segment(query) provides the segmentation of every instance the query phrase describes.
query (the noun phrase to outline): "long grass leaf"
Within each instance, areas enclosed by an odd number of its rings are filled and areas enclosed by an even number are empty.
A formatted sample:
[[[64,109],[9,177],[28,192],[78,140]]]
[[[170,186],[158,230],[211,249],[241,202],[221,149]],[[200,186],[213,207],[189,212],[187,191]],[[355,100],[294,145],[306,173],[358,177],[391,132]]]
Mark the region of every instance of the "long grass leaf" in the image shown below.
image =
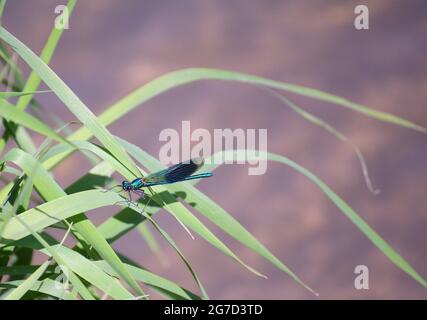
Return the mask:
[[[36,55],[26,46],[4,28],[0,26],[0,38],[9,44],[20,56],[40,77],[46,84],[68,108],[91,132],[95,136],[100,140],[103,144],[129,171],[135,175],[139,174],[138,170],[133,162],[130,158],[118,143],[102,124],[98,120],[92,112],[64,82]]]
[[[6,5],[6,0],[0,0],[0,26],[1,24],[1,19],[4,11],[5,3]]]
[[[35,284],[43,274],[48,266],[50,261],[46,261],[29,277],[24,281],[15,289],[11,292],[5,298],[5,300],[18,300],[22,298],[28,291],[32,289]]]
[[[169,294],[173,294],[175,299],[194,300],[199,300],[202,298],[179,285],[174,282],[141,268],[140,268],[127,264],[127,266],[131,273],[137,280],[142,282],[149,286],[153,287],[156,289],[161,289]],[[114,270],[112,270],[110,266],[103,261],[96,261],[95,264],[105,271],[105,272],[115,274]]]
[[[29,290],[30,291],[37,292],[48,295],[52,297],[57,298],[63,300],[76,300],[77,296],[69,292],[62,288],[58,288],[58,285],[56,281],[51,279],[45,279],[41,281],[35,281],[33,285]],[[22,284],[24,281],[10,281],[0,284],[0,287],[16,287]]]
[[[84,214],[77,215],[74,221],[74,228],[100,255],[103,259],[107,261],[126,282],[140,295],[144,295],[142,290],[126,268],[122,263],[114,251],[108,243],[102,236],[92,222],[85,217]],[[13,162],[24,170],[26,173],[37,165],[37,174],[33,177],[35,187],[42,196],[42,197],[48,201],[65,196],[66,195],[62,188],[57,184],[49,173],[29,154],[19,149],[13,149],[5,156],[5,160]]]
[[[426,133],[426,128],[409,121],[386,112],[378,111],[368,107],[328,93],[319,90],[273,80],[252,75],[225,70],[218,69],[198,68],[191,68],[174,71],[161,76],[140,87],[110,107],[99,116],[99,120],[103,125],[107,126],[119,119],[124,115],[145,102],[156,96],[173,88],[193,82],[204,80],[217,80],[247,83],[253,85],[277,89],[338,105],[352,110],[378,120],[391,123]],[[74,138],[85,139],[89,133],[83,128],[74,134]]]
[[[44,46],[40,55],[40,58],[44,63],[49,64],[54,52],[63,33],[65,29],[53,27],[51,32],[45,45]],[[22,91],[36,91],[41,81],[40,77],[36,71],[32,70]],[[32,95],[28,95],[19,99],[16,105],[17,109],[24,110],[32,99]],[[67,4],[68,14],[68,19],[70,18],[74,9],[77,0],[69,0]]]
[[[42,122],[28,113],[19,110],[5,100],[0,100],[0,116],[8,120],[16,123],[26,127],[34,131],[60,142],[72,145],[68,140],[64,138]]]
[[[55,245],[52,247],[69,267],[74,272],[83,278],[115,299],[124,300],[132,300],[134,297],[127,289],[123,287],[117,279],[110,276],[104,272],[95,264],[77,252],[63,246]],[[50,254],[43,249],[42,252]]]
[[[427,283],[425,279],[402,257],[371,227],[367,224],[365,220],[340,197],[324,182],[310,171],[286,157],[279,155],[260,151],[259,156],[264,157],[271,161],[279,162],[288,166],[305,176],[318,186],[321,190],[338,208],[345,216],[349,218],[354,225],[392,262],[423,286],[427,288]],[[236,156],[235,153],[242,152],[246,153],[246,150],[239,150],[235,151],[224,152],[227,159],[232,159]],[[250,154],[248,160],[251,160]]]
[[[42,50],[40,58],[43,61],[47,64],[49,64],[58,43],[63,33],[64,29],[58,28],[54,26],[48,39]],[[12,135],[17,141],[18,145],[22,145],[25,151],[32,153],[35,149],[30,137],[23,127],[17,127],[16,132]],[[32,70],[29,77],[23,86],[21,91],[36,91],[40,83],[40,78],[34,70]],[[23,111],[32,100],[33,96],[31,93],[31,95],[23,96],[18,99],[16,108]],[[69,19],[74,9],[77,0],[69,0],[67,4],[68,14],[68,19]],[[10,132],[5,132],[0,141],[0,152],[2,151],[7,141],[10,136]],[[23,83],[22,74],[18,68],[13,68],[19,86]],[[8,61],[7,52],[6,54],[6,61]],[[12,67],[16,67],[13,64]],[[11,128],[13,131],[15,128]]]
[[[362,171],[363,176],[366,184],[370,192],[375,195],[379,194],[380,190],[373,187],[369,174],[366,162],[362,153],[358,147],[349,139],[343,134],[328,123],[297,105],[289,99],[273,91],[268,90],[277,97],[283,102],[292,110],[298,114],[306,120],[314,124],[319,126],[327,131],[333,135],[338,139],[349,144],[353,149],[360,163]]]
[[[51,92],[52,91],[46,90],[42,91],[34,91],[16,92],[0,92],[0,98],[3,99],[8,99],[13,97],[17,97],[29,95],[33,95],[35,94]]]

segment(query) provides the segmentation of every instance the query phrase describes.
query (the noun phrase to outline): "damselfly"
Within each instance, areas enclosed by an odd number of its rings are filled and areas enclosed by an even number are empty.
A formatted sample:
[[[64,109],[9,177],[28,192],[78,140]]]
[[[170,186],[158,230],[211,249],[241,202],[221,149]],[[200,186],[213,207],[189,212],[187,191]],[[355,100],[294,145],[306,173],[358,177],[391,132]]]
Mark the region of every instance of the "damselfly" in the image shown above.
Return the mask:
[[[145,194],[142,188],[165,184],[169,184],[179,182],[210,177],[214,174],[208,172],[192,175],[204,165],[204,158],[194,158],[189,160],[176,164],[166,169],[152,173],[145,177],[140,177],[130,181],[124,180],[119,187],[124,191],[128,192],[130,201],[132,202],[131,193],[134,193],[143,198]]]

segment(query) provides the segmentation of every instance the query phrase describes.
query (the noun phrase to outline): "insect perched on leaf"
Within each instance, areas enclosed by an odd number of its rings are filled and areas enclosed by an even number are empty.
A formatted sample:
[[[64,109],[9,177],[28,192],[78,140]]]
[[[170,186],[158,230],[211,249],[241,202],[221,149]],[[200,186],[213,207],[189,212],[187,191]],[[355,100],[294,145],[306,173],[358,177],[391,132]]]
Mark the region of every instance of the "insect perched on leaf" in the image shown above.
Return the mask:
[[[145,194],[142,188],[165,184],[168,184],[190,180],[210,177],[214,174],[208,172],[192,175],[204,165],[204,158],[194,158],[177,164],[176,164],[166,169],[152,173],[145,177],[140,177],[130,181],[124,180],[121,185],[117,185],[124,191],[128,192],[130,201],[132,192],[143,198]]]

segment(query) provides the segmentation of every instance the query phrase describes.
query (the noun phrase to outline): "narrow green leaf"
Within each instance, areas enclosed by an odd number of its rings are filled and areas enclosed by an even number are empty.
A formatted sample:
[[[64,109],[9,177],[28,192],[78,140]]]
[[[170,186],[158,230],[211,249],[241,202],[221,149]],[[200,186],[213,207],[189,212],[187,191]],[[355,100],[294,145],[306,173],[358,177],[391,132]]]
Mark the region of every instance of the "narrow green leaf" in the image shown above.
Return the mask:
[[[268,90],[277,97],[283,102],[292,110],[298,114],[303,118],[308,121],[318,126],[319,126],[333,135],[338,139],[349,144],[353,149],[357,156],[361,166],[364,179],[367,186],[370,192],[375,195],[381,191],[373,187],[369,174],[366,162],[360,149],[350,140],[343,134],[336,129],[331,125],[326,122],[313,114],[303,109],[297,105],[289,99],[275,92],[276,91]]]
[[[205,289],[198,276],[194,270],[193,269],[190,263],[184,255],[178,246],[169,234],[156,223],[149,215],[145,214],[146,218],[151,222],[154,227],[174,249],[184,263],[198,286],[204,299],[209,299],[209,298]]]
[[[204,80],[218,80],[247,83],[253,85],[281,90],[319,100],[335,104],[363,114],[367,116],[381,121],[388,122],[422,132],[426,132],[426,128],[413,123],[409,121],[388,113],[375,110],[363,105],[355,103],[345,99],[319,90],[273,80],[237,72],[217,69],[197,68],[191,68],[174,71],[161,76],[142,86],[110,107],[99,116],[99,120],[103,125],[107,126],[119,119],[135,108],[154,97],[173,88],[193,82]],[[91,135],[84,127],[73,134],[73,138],[78,139],[88,139]]]
[[[18,300],[22,298],[29,290],[31,290],[40,277],[42,276],[49,264],[49,261],[46,261],[29,277],[24,281],[15,289],[9,294],[5,297],[5,300]]]
[[[76,292],[80,294],[84,299],[89,299],[89,300],[93,299],[91,294],[76,275],[71,271],[69,267],[62,259],[58,254],[56,250],[53,250],[51,246],[47,242],[46,240],[30,227],[26,222],[21,220],[19,216],[15,215],[14,219],[18,220],[23,227],[25,227],[28,232],[36,239],[38,243],[44,247],[44,250],[48,252],[53,259],[57,262],[61,269],[64,273],[68,274],[70,281],[75,287]]]
[[[33,234],[31,235],[37,237],[38,244],[29,237],[15,243],[18,246],[30,247],[43,253],[50,257],[54,257],[58,264],[64,272],[65,278],[61,277],[56,277],[59,282],[59,284],[65,287],[65,283],[62,282],[68,277],[74,286],[75,284],[75,274],[77,274],[84,279],[98,288],[102,290],[115,299],[132,299],[133,297],[120,283],[117,279],[110,276],[97,267],[94,263],[76,252],[60,244],[52,237],[45,233],[41,235]]]
[[[14,122],[30,129],[41,134],[60,142],[72,145],[71,143],[39,120],[31,115],[23,111],[18,110],[18,109],[6,101],[4,100],[0,100],[0,116],[8,120]]]
[[[159,276],[144,269],[140,268],[127,264],[126,265],[131,273],[137,280],[142,282],[157,289],[161,289],[173,294],[176,295],[176,298],[188,300],[200,300],[201,298],[195,294],[190,291],[171,281],[165,278]],[[115,274],[111,267],[103,261],[96,261],[95,264],[105,271],[105,272]]]
[[[82,213],[72,220],[74,229],[99,253],[101,257],[109,263],[116,271],[140,296],[145,295],[141,289],[108,243],[101,235],[91,221],[86,218]],[[27,175],[30,174],[32,169],[36,168],[36,173],[33,178],[35,187],[44,199],[48,201],[65,196],[66,195],[62,188],[57,184],[49,173],[29,154],[19,149],[13,149],[5,156],[5,160],[13,162],[24,170]],[[55,212],[51,214],[55,217]]]
[[[32,188],[33,184],[33,176],[36,176],[37,172],[37,168],[39,168],[36,163],[31,164],[32,170],[30,170],[31,174],[27,174],[28,177],[16,201],[15,202],[11,211],[13,218],[33,236],[44,248],[58,264],[63,272],[68,272],[69,268],[58,255],[56,251],[52,249],[45,239],[44,239],[24,221],[16,214],[17,208],[22,202],[26,194],[31,193]],[[70,280],[76,288],[76,292],[80,293],[83,298],[88,299],[92,299],[92,296],[78,278],[70,271],[69,276]],[[3,236],[3,232],[7,227],[10,220],[3,222],[0,234]],[[68,235],[68,231],[64,238]],[[62,241],[60,245],[62,245]]]
[[[40,58],[47,64],[49,64],[58,43],[64,30],[64,29],[53,27],[51,33],[42,51]],[[40,77],[38,77],[37,73],[32,70],[28,79],[24,86],[23,83],[21,71],[12,64],[11,66],[15,72],[15,76],[19,86],[22,86],[22,91],[36,91],[40,83]],[[23,127],[18,127],[13,135],[16,140],[18,145],[22,146],[25,151],[32,153],[35,151],[35,147],[30,137]],[[28,104],[32,101],[33,95],[19,97],[17,104],[17,108],[22,111],[24,111]],[[0,152],[2,151],[6,144],[11,132],[6,131],[0,141]],[[67,4],[68,12],[68,18],[69,20],[76,4],[76,0],[69,0]],[[7,53],[5,59],[8,63]]]
[[[0,38],[9,44],[21,57],[40,77],[46,84],[68,108],[91,132],[95,136],[100,140],[103,144],[129,171],[135,175],[139,175],[138,169],[128,155],[124,151],[118,143],[102,124],[98,120],[92,112],[64,82],[36,55],[25,45],[2,27],[0,27]]]
[[[75,251],[63,246],[55,245],[52,247],[69,267],[74,272],[84,279],[85,279],[115,299],[124,300],[134,299],[134,296],[120,284],[118,280],[110,276],[104,272],[94,263]],[[42,252],[49,254],[44,248]]]
[[[99,188],[104,188],[106,184],[110,181],[112,181],[111,176],[114,172],[114,170],[111,165],[107,162],[103,161],[94,166],[89,172],[78,179],[65,189],[65,192],[68,194],[76,193],[76,192],[94,189]]]
[[[53,27],[51,32],[45,45],[44,46],[40,55],[40,58],[44,63],[49,64],[54,52],[63,33],[65,29]],[[39,75],[33,69],[22,91],[36,91],[41,81]],[[16,106],[20,110],[25,110],[25,109],[32,98],[32,94],[19,99]],[[68,19],[70,19],[75,6],[77,0],[69,0],[67,4],[68,14]]]
[[[147,225],[144,223],[140,223],[137,227],[137,229],[141,235],[145,240],[150,250],[155,254],[161,254],[160,247]]]
[[[51,279],[45,279],[41,281],[35,281],[33,285],[30,289],[30,291],[39,292],[63,300],[76,300],[77,298],[75,295],[63,289],[58,287],[57,283]],[[0,283],[0,287],[16,287],[22,284],[24,281],[9,281],[5,283]]]
[[[6,2],[6,0],[0,0],[0,26],[1,24],[1,20],[3,13]]]
[[[16,92],[0,92],[0,98],[3,99],[8,99],[14,97],[26,96],[31,95],[42,93],[52,92],[48,90],[44,90],[46,91],[34,91]]]
[[[267,159],[271,161],[279,162],[288,166],[307,177],[319,187],[322,191],[340,210],[343,214],[349,218],[354,225],[385,255],[398,267],[408,274],[424,287],[427,287],[427,281],[401,256],[372,228],[368,225],[358,213],[354,210],[324,182],[310,171],[293,161],[283,156],[275,154],[260,151],[259,156]],[[236,156],[235,152],[246,152],[246,150],[238,150],[234,152],[226,152],[225,153],[226,158],[231,159]],[[248,159],[251,160],[250,153]]]
[[[3,238],[10,240],[18,240],[31,234],[21,223],[19,219],[26,223],[35,231],[40,231],[51,225],[83,212],[90,211],[94,209],[117,204],[124,199],[117,194],[109,192],[105,192],[100,190],[89,190],[60,197],[30,209],[20,214],[18,219],[12,217],[3,232]]]

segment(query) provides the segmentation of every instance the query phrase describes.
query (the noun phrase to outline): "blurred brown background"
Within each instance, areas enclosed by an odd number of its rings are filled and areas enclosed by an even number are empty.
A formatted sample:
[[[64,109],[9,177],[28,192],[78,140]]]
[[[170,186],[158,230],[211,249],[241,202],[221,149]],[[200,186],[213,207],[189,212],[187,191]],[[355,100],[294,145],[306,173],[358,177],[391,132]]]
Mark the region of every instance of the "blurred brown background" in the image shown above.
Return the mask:
[[[96,114],[139,86],[164,73],[186,67],[214,67],[234,70],[321,89],[378,109],[390,112],[427,126],[426,102],[427,94],[427,3],[423,1],[333,1],[254,1],[250,0],[184,1],[93,0],[79,1],[50,66]],[[192,128],[268,128],[269,151],[285,155],[305,166],[325,181],[426,278],[427,274],[426,235],[427,135],[376,121],[340,107],[292,96],[301,105],[335,126],[360,147],[366,158],[374,185],[383,192],[374,197],[365,186],[358,161],[350,146],[339,141],[321,129],[303,120],[266,92],[246,85],[216,82],[199,82],[175,89],[151,100],[110,127],[110,131],[138,145],[157,157],[161,144],[157,138],[163,128],[180,128],[181,120],[191,120]],[[388,260],[310,181],[282,165],[269,163],[267,174],[260,176],[247,176],[247,165],[224,166],[215,173],[215,177],[201,183],[200,188],[232,214],[269,249],[326,299],[375,298],[427,298],[427,291]],[[267,280],[256,277],[200,239],[193,241],[172,218],[163,213],[157,216],[158,222],[170,232],[201,277],[211,298],[225,299],[248,298],[266,299],[315,298],[286,275],[206,222],[244,261],[269,276]],[[40,52],[53,25],[55,6],[66,1],[44,0],[34,1],[15,0],[7,2],[3,25],[36,52]],[[171,248],[157,236],[170,265],[164,266],[149,249],[136,230],[116,243],[116,247],[149,268],[194,290],[191,278]],[[56,169],[55,176],[64,187],[91,166],[75,155]],[[366,3],[370,10],[370,30],[357,32],[353,26],[354,6]],[[370,271],[370,289],[359,291],[353,287],[355,265],[366,264]],[[39,98],[46,108],[68,121],[74,118],[53,95],[44,95]],[[88,215],[97,223],[103,222],[112,212],[99,210]]]

